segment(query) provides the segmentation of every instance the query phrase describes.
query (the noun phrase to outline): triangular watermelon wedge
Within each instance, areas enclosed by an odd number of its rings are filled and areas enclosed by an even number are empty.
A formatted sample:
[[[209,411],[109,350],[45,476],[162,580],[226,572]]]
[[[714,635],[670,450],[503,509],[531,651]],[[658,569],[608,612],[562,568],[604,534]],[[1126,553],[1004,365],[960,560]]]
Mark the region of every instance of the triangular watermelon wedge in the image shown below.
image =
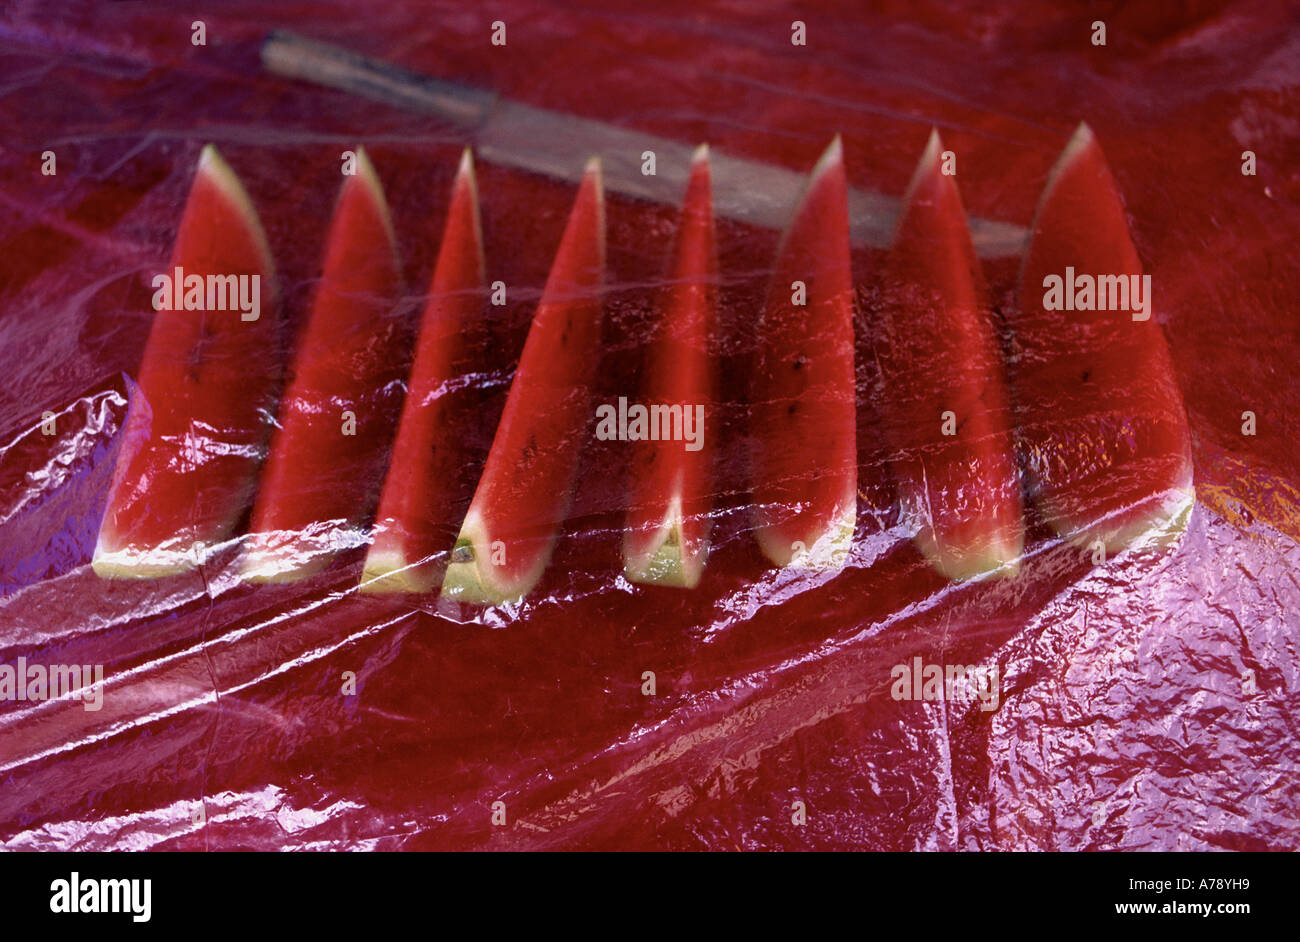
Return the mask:
[[[536,583],[548,564],[559,527],[567,513],[579,457],[589,441],[591,387],[599,359],[605,252],[604,198],[599,161],[593,158],[586,169],[518,365],[486,464],[457,540],[443,583],[443,595],[449,599],[478,604],[499,604],[520,600]]]
[[[1086,548],[1100,541],[1112,555],[1149,534],[1167,538],[1182,531],[1194,501],[1193,471],[1186,415],[1162,330],[1149,309],[1137,312],[1132,295],[1124,307],[1115,284],[1107,288],[1111,310],[1053,310],[1059,299],[1049,297],[1052,276],[1125,277],[1144,274],[1131,239],[1120,194],[1096,138],[1086,124],[1081,124],[1050,174],[1038,206],[1021,272],[1019,307],[1012,320],[1014,347],[1010,375],[1029,494],[1049,524],[1068,540]]]
[[[294,581],[321,571],[338,553],[365,541],[359,526],[370,521],[398,406],[393,394],[403,375],[405,331],[397,312],[402,291],[396,240],[381,184],[364,149],[357,148],[357,172],[345,179],[330,228],[322,276],[297,349],[256,499],[243,566],[244,578],[251,581]]]
[[[906,193],[900,222],[884,275],[884,288],[872,339],[883,382],[879,411],[891,449],[891,469],[898,488],[904,517],[918,548],[937,570],[952,580],[963,580],[993,572],[1008,576],[1017,573],[1024,539],[1020,484],[1002,354],[955,178],[942,172],[943,147],[937,130],[933,131]]]
[[[184,571],[201,564],[214,547],[229,539],[247,507],[264,452],[280,378],[274,266],[262,226],[243,186],[214,146],[203,149],[174,244],[168,278],[180,270],[182,285],[194,278],[204,282],[202,308],[213,285],[211,309],[167,309],[156,302],[167,290],[155,280],[155,314],[128,414],[92,564],[95,572],[104,577],[156,577]],[[258,315],[220,298],[242,275],[249,289],[258,278]]]
[[[751,417],[753,495],[756,537],[764,554],[778,566],[833,572],[843,567],[852,542],[857,507],[856,414],[854,367],[853,288],[850,259],[846,177],[841,142],[837,136],[814,167],[805,193],[782,240],[761,321]],[[807,296],[799,299],[794,282],[802,283]]]
[[[659,325],[649,351],[643,400],[648,404],[682,408],[682,424],[702,406],[706,421],[713,407],[713,368],[709,345],[716,309],[717,266],[707,145],[695,153],[683,207],[675,252],[661,300]],[[707,558],[711,503],[710,489],[712,457],[711,438],[703,427],[698,429],[697,447],[688,449],[684,440],[667,439],[638,441],[633,456],[624,547],[625,573],[633,581],[691,588],[698,584]]]
[[[406,398],[360,586],[365,591],[431,592],[438,587],[455,534],[455,499],[450,486],[464,457],[451,413],[457,358],[463,346],[463,333],[474,317],[481,314],[484,302],[485,264],[476,180],[471,152],[465,149],[456,179],[428,299],[423,315]]]

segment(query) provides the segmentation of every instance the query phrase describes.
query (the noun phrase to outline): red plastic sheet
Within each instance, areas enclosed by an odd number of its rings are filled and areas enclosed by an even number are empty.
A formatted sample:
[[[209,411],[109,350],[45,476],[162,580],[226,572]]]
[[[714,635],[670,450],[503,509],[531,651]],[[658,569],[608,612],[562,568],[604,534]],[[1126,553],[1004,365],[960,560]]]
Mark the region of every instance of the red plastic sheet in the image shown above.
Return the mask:
[[[708,9],[692,2],[609,8],[509,2],[489,12],[454,4],[327,5],[222,5],[206,16],[207,46],[191,45],[193,16],[135,3],[67,11],[17,3],[0,20],[0,363],[0,663],[103,665],[103,703],[0,701],[0,840],[11,849],[436,848],[1295,849],[1300,818],[1296,742],[1300,536],[1300,386],[1292,378],[1297,351],[1300,29],[1285,4],[1209,2],[1167,16],[1157,4],[972,6],[827,4]],[[215,141],[252,193],[280,273],[286,361],[313,295],[344,150],[364,142],[387,189],[413,304],[428,281],[464,137],[428,119],[264,74],[258,43],[280,26],[527,102],[805,171],[839,131],[852,185],[901,195],[933,124],[960,158],[958,183],[970,214],[1028,225],[1048,171],[1080,118],[1094,127],[1120,187],[1184,397],[1192,434],[1197,502],[1176,548],[1125,554],[1099,565],[1031,520],[1018,578],[952,585],[927,565],[900,528],[873,392],[868,325],[884,254],[856,250],[860,520],[846,569],[823,579],[772,570],[754,546],[744,463],[754,330],[779,234],[718,221],[721,295],[714,547],[697,590],[635,586],[620,574],[627,449],[592,440],[565,527],[542,583],[518,606],[471,609],[427,597],[358,595],[362,546],[312,581],[283,587],[241,584],[233,546],[191,574],[146,581],[102,581],[89,566],[135,375],[151,322],[149,279],[164,268],[201,144]],[[488,308],[466,383],[479,416],[466,433],[466,452],[485,453],[573,196],[573,186],[483,163],[478,167],[489,278],[511,285],[508,305]],[[635,395],[677,209],[610,197],[601,402]],[[996,666],[997,704],[894,700],[892,668],[922,663]],[[1015,304],[1016,259],[982,265],[994,305]],[[790,45],[794,19],[807,22],[808,46]],[[490,44],[491,20],[507,23],[507,46]],[[57,154],[57,176],[40,174],[45,150]],[[1092,45],[1093,21],[1106,22],[1107,46]],[[338,487],[378,487],[340,471]],[[1241,174],[1244,150],[1256,154],[1257,175]],[[469,500],[479,468],[459,482]]]

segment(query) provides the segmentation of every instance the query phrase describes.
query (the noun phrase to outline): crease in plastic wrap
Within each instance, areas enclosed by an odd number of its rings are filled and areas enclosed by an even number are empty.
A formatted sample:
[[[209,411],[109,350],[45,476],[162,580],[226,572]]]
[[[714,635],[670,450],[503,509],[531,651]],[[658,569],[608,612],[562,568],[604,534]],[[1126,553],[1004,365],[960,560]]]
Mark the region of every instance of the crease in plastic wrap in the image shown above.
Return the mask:
[[[1300,28],[1282,5],[1219,2],[1177,20],[1138,6],[1018,5],[961,13],[926,4],[888,12],[828,3],[807,15],[817,54],[788,45],[793,8],[703,15],[684,3],[637,14],[508,3],[509,46],[492,48],[486,18],[453,5],[381,4],[358,33],[330,5],[221,7],[207,21],[208,46],[190,45],[190,17],[119,4],[50,17],[34,4],[10,6],[0,27],[5,137],[0,154],[0,665],[101,665],[100,701],[0,698],[0,845],[10,849],[1296,849],[1300,823],[1297,741],[1300,536],[1298,174]],[[1017,393],[1020,257],[979,259],[974,274],[985,338],[943,350],[943,327],[897,313],[927,307],[893,292],[900,256],[859,246],[852,250],[857,519],[841,569],[776,568],[755,540],[753,396],[780,233],[717,218],[707,561],[693,589],[629,581],[622,560],[632,456],[628,443],[580,435],[576,484],[545,572],[521,600],[482,607],[423,593],[359,592],[369,519],[324,535],[339,554],[322,572],[279,585],[243,579],[253,497],[231,536],[187,570],[153,579],[102,579],[91,565],[153,315],[151,278],[166,268],[203,143],[214,142],[249,191],[276,266],[273,353],[288,386],[322,276],[343,151],[364,143],[390,209],[401,275],[372,330],[414,343],[466,138],[434,121],[263,73],[258,43],[281,27],[527,102],[807,172],[837,132],[850,185],[902,197],[937,126],[968,214],[1030,227],[1048,175],[1080,118],[1089,122],[1113,172],[1188,423],[1196,498],[1177,538],[1114,552],[1062,538],[1044,517],[1024,468],[1057,455],[1028,452]],[[480,159],[476,165],[486,280],[508,286],[505,305],[482,304],[466,326],[450,383],[461,461],[438,484],[461,515],[471,501],[578,188]],[[987,481],[1019,436],[1010,495],[1023,502],[1024,537],[1008,572],[950,580],[901,508],[919,426],[943,411],[923,383],[902,380],[923,336],[928,357],[952,363],[945,389],[997,375],[1003,392],[982,394],[993,444],[970,460],[970,481]],[[651,342],[666,292],[680,210],[607,194],[604,292],[591,404],[644,399]],[[385,465],[361,446],[313,469],[315,490],[348,494],[347,512],[375,514]],[[998,682],[984,699],[897,699],[897,677],[928,665],[978,666]],[[378,380],[360,396],[395,421],[406,380]],[[989,495],[950,476],[932,493],[958,509]],[[1105,385],[1069,442],[1114,422]],[[809,427],[798,442],[816,475],[825,439]],[[220,453],[239,431],[212,427],[199,447]],[[1088,24],[1102,17],[1111,37],[1105,51],[1087,44]],[[1123,397],[1162,380],[1148,372],[1129,377]],[[39,173],[44,150],[57,154],[57,175]],[[1243,150],[1257,154],[1257,175],[1242,175]],[[448,552],[462,521],[445,520]]]

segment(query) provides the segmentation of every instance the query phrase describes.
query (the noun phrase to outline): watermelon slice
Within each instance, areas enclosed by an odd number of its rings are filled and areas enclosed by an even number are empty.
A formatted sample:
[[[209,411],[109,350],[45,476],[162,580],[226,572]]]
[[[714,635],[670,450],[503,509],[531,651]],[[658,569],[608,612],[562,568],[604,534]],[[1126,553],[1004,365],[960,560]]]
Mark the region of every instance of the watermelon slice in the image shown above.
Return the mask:
[[[379,179],[363,148],[357,150],[357,172],[344,181],[329,233],[323,272],[294,361],[254,508],[242,574],[250,581],[294,581],[320,572],[339,552],[365,540],[357,525],[369,522],[398,407],[393,395],[403,376],[404,331],[396,312],[402,292],[395,236]]]
[[[856,470],[853,290],[850,260],[846,179],[841,142],[837,136],[814,167],[807,189],[782,240],[761,321],[752,413],[752,465],[756,536],[763,553],[775,564],[809,570],[835,571],[842,568],[851,544],[856,518]],[[807,296],[798,299],[794,282],[802,283]]]
[[[455,539],[455,499],[450,487],[463,456],[458,448],[451,410],[456,367],[465,328],[482,309],[484,301],[485,265],[476,180],[471,152],[467,147],[461,160],[421,327],[408,390],[362,579],[363,591],[432,592],[439,584],[446,555]]]
[[[701,409],[706,417],[713,405],[713,371],[708,342],[716,308],[717,265],[707,145],[695,153],[684,203],[675,254],[661,302],[661,320],[648,354],[645,404],[682,407],[681,439],[642,440],[635,445],[624,547],[625,573],[633,581],[691,588],[698,584],[707,557],[710,520],[711,441],[700,422],[690,447],[685,439],[686,422]]]
[[[247,507],[264,450],[279,383],[275,271],[265,235],[246,191],[214,146],[203,148],[175,241],[167,278],[197,288],[177,300],[173,287],[154,280],[156,312],[130,404],[92,564],[102,577],[158,577],[199,566],[215,546],[230,538]],[[241,276],[247,293],[232,304],[231,287],[237,295]],[[185,309],[186,298],[200,309]]]
[[[1038,206],[1021,272],[1019,308],[1012,320],[1014,346],[1010,379],[1019,414],[1020,440],[1029,493],[1048,523],[1061,535],[1083,547],[1100,541],[1114,554],[1148,534],[1176,535],[1183,529],[1195,498],[1187,417],[1161,328],[1135,301],[1139,292],[1131,292],[1125,305],[1116,276],[1122,276],[1150,302],[1150,292],[1142,289],[1142,266],[1130,236],[1121,197],[1095,136],[1081,124],[1050,174]],[[1105,288],[1107,310],[1078,309],[1096,305],[1102,276],[1111,281]],[[1052,298],[1053,278],[1061,279],[1063,290]],[[1092,301],[1085,294],[1089,278],[1093,282]],[[1063,287],[1067,275],[1074,292]],[[1065,303],[1075,310],[1056,310]]]
[[[879,410],[891,448],[891,469],[897,484],[904,516],[918,548],[939,572],[956,581],[994,572],[1009,576],[1017,573],[1024,537],[1020,485],[1002,357],[955,177],[942,173],[942,143],[936,129],[932,133],[905,196],[903,212],[886,267],[883,298],[875,320],[873,343],[883,382]]]
[[[531,328],[484,469],[452,553],[443,584],[443,595],[450,599],[479,604],[500,604],[521,599],[537,582],[548,563],[558,529],[567,512],[579,456],[586,444],[591,418],[591,387],[600,353],[600,326],[605,255],[604,199],[599,161],[594,158],[587,166]]]

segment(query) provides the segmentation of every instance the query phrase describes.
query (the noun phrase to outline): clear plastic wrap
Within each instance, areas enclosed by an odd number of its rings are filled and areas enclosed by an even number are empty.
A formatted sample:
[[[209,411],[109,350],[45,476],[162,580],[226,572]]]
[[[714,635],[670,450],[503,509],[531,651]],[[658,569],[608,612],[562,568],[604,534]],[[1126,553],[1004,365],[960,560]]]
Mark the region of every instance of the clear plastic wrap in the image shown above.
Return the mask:
[[[489,14],[457,4],[379,4],[358,31],[343,6],[242,4],[205,18],[207,45],[191,44],[192,16],[120,3],[61,14],[21,4],[0,21],[0,56],[8,82],[0,112],[0,363],[0,664],[102,666],[102,700],[0,699],[0,843],[10,849],[1296,849],[1300,823],[1296,731],[1300,589],[1300,388],[1291,375],[1298,348],[1297,24],[1283,8],[1231,2],[1173,19],[1150,6],[969,9],[926,4],[864,12],[854,3],[709,12],[684,2],[628,13],[510,2]],[[505,97],[805,172],[838,132],[851,186],[902,196],[934,124],[956,157],[961,198],[971,216],[1029,226],[1049,172],[1080,118],[1092,124],[1122,196],[1191,429],[1196,501],[1179,540],[1115,554],[1061,541],[1027,499],[1025,546],[1015,576],[952,583],[917,549],[898,501],[897,396],[884,395],[875,348],[909,340],[881,333],[888,253],[854,247],[858,520],[842,572],[774,568],[754,540],[751,407],[758,329],[781,234],[719,217],[710,555],[696,588],[634,584],[622,572],[631,454],[625,442],[583,438],[575,491],[546,571],[520,603],[477,607],[423,594],[359,593],[366,530],[340,530],[341,555],[325,572],[291,584],[249,584],[241,578],[242,537],[222,546],[197,569],[157,579],[101,579],[90,566],[152,316],[150,278],[165,269],[202,144],[217,143],[257,206],[278,272],[279,361],[288,368],[318,286],[343,152],[364,143],[388,197],[408,294],[388,315],[409,326],[430,282],[466,134],[423,117],[264,73],[258,47],[270,28],[287,28]],[[457,401],[464,472],[444,485],[468,506],[575,195],[575,186],[481,159],[477,171],[487,278],[507,285],[507,303],[483,306],[446,393]],[[679,209],[609,194],[603,330],[592,404],[639,396]],[[897,678],[931,665],[981,667],[994,684],[963,700],[897,699]],[[1003,255],[979,263],[1000,350],[1012,359],[1020,258]],[[360,454],[318,485],[377,497],[382,482]],[[789,43],[794,19],[807,21],[808,46]],[[490,43],[493,18],[507,24],[507,45]],[[1089,42],[1097,18],[1107,22],[1107,46]]]

